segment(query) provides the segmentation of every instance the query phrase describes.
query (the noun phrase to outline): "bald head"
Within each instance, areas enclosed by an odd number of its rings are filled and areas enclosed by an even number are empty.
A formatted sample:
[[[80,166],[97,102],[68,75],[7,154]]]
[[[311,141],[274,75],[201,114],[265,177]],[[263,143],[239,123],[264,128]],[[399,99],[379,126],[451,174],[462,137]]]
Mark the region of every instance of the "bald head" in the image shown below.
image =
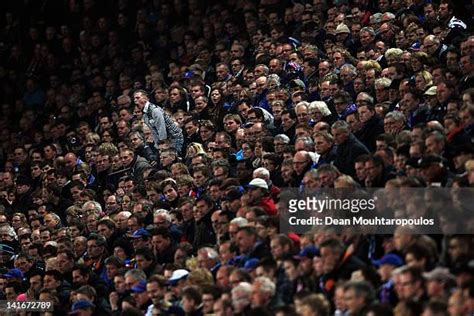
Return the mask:
[[[293,160],[293,167],[296,173],[299,175],[303,174],[311,163],[311,157],[307,151],[303,150],[295,153]]]
[[[423,41],[423,47],[425,52],[430,55],[434,54],[440,45],[440,41],[436,36],[432,35],[429,35],[425,37]]]
[[[73,169],[75,166],[77,161],[77,157],[74,153],[70,152],[71,153],[67,153],[64,157],[64,160],[66,165],[69,169]]]

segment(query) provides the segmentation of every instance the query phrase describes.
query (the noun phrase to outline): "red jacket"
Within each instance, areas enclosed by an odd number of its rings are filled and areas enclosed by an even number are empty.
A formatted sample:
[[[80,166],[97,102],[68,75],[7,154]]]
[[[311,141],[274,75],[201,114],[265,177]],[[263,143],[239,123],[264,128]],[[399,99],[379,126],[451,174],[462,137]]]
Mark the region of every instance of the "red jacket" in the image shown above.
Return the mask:
[[[277,208],[275,203],[271,197],[272,196],[266,196],[264,197],[263,197],[258,205],[258,206],[263,208],[267,214],[267,215],[272,216],[277,215]]]

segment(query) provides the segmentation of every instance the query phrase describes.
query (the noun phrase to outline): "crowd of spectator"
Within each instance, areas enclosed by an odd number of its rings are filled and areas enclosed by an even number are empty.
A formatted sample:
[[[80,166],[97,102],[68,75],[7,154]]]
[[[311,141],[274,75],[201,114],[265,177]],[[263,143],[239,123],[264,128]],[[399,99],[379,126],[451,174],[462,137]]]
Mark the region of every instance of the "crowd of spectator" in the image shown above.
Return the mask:
[[[471,234],[428,235],[399,226],[392,234],[342,234],[329,227],[317,227],[304,235],[280,229],[279,217],[288,210],[279,201],[283,189],[356,188],[440,188],[469,190],[474,184],[474,36],[471,31],[472,3],[412,0],[215,1],[75,0],[67,1],[5,1],[1,3],[0,72],[1,103],[0,130],[0,299],[9,301],[44,300],[54,303],[54,310],[40,315],[61,315],[69,312],[80,315],[279,315],[462,316],[474,314],[474,242]],[[455,218],[474,210],[453,200],[443,216]],[[429,202],[421,196],[408,197],[399,204],[411,205],[415,210],[426,209]],[[474,227],[472,215],[465,216],[463,225]]]

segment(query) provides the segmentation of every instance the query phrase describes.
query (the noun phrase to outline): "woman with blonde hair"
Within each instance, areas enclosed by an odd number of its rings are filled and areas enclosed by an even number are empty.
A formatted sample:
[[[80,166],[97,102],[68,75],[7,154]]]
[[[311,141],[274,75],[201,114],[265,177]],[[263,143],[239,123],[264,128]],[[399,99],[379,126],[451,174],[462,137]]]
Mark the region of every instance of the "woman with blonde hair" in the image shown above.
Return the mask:
[[[411,56],[410,61],[410,65],[412,69],[413,72],[416,73],[421,71],[424,69],[423,67],[427,60],[428,56],[425,52],[414,52]]]
[[[186,152],[186,159],[191,159],[197,155],[199,154],[203,154],[207,155],[202,144],[193,142],[188,145]]]
[[[388,48],[384,55],[387,62],[388,66],[391,66],[396,64],[400,62],[402,54],[403,54],[403,50],[399,48]]]
[[[433,78],[430,72],[426,71],[427,70],[423,70],[416,73],[415,80],[415,88],[420,92],[424,92],[433,85]]]
[[[91,145],[96,146],[100,143],[101,139],[101,138],[98,133],[91,132],[87,134],[86,134],[85,138],[84,145]]]

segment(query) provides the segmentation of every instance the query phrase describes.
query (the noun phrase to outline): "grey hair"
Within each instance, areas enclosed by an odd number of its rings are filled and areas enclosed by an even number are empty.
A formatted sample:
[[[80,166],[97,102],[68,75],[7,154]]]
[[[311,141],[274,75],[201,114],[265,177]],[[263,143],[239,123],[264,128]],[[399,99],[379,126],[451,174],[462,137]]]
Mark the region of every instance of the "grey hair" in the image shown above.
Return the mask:
[[[375,293],[373,288],[371,284],[365,281],[350,281],[344,285],[344,290],[347,291],[348,289],[352,289],[357,297],[363,297],[365,301],[366,304],[371,303],[375,298]]]
[[[264,64],[257,64],[254,68],[254,69],[260,66],[263,67],[264,71],[264,75],[267,76],[268,76],[269,72],[269,70],[268,66],[267,66]]]
[[[309,103],[305,101],[302,101],[298,103],[295,107],[295,112],[300,108],[304,107],[308,108],[309,104]]]
[[[406,117],[405,116],[402,112],[397,111],[393,111],[386,114],[385,118],[391,118],[397,121],[398,122],[402,121],[404,122],[406,121]]]
[[[127,271],[125,274],[125,278],[129,276],[130,276],[138,282],[146,281],[147,277],[144,271],[140,269],[134,269]]]
[[[254,170],[254,174],[258,175],[264,178],[265,179],[270,179],[270,174],[269,170],[263,167],[260,167]]]
[[[203,247],[198,250],[198,253],[205,254],[207,258],[212,260],[216,261],[219,259],[219,255],[217,251],[213,248],[209,247]]]
[[[396,15],[390,12],[386,12],[382,14],[382,19],[383,21],[385,17],[387,19],[390,20],[394,20],[396,17]]]
[[[368,103],[374,104],[374,98],[369,94],[365,92],[361,92],[358,94],[364,98],[362,99],[366,102],[370,102]]]
[[[298,137],[295,141],[295,145],[298,141],[302,141],[304,145],[305,150],[312,151],[314,148],[314,142],[312,138],[307,136],[301,136],[303,137]]]
[[[122,214],[126,216],[128,219],[132,214],[132,213],[128,211],[122,211],[120,212],[116,215]]]
[[[277,135],[276,135],[274,139],[277,141],[279,140],[280,141],[285,142],[283,143],[288,144],[290,143],[290,139],[287,135],[283,134],[279,134]]]
[[[276,74],[270,74],[267,79],[267,84],[274,83],[278,87],[280,87],[280,77]]]
[[[371,27],[363,27],[360,31],[360,33],[365,32],[369,33],[369,35],[370,33],[373,38],[374,36],[375,38],[376,34],[373,28]]]
[[[16,240],[17,239],[17,235],[14,228],[7,223],[5,223],[0,226],[0,229],[5,229],[10,237],[11,237]]]
[[[243,227],[248,225],[248,220],[245,218],[241,217],[237,217],[233,219],[232,219],[230,223],[230,224],[234,224],[238,226],[239,227]]]
[[[345,64],[341,66],[340,70],[341,72],[346,69],[349,71],[352,76],[357,76],[358,72],[356,67],[351,64]]]
[[[334,182],[341,182],[347,185],[351,188],[359,188],[360,186],[351,176],[347,175],[342,175],[337,178],[336,179]]]
[[[140,140],[145,141],[145,137],[143,133],[140,130],[136,129],[138,130],[133,130],[130,134],[129,138],[134,135],[136,135]]]
[[[102,207],[99,202],[93,201],[88,201],[83,204],[82,209],[83,212],[86,212],[86,208],[89,204],[93,204],[94,208],[94,209],[98,214],[102,213]]]
[[[331,128],[333,129],[340,130],[344,131],[349,133],[350,132],[350,128],[347,122],[342,120],[341,120],[334,122]]]
[[[257,277],[254,282],[254,285],[257,284],[261,285],[259,289],[261,293],[265,293],[271,295],[269,296],[274,296],[276,292],[276,287],[274,282],[272,281],[267,277],[261,276],[263,277]]]
[[[329,109],[327,105],[324,101],[314,101],[312,102],[311,102],[308,108],[309,111],[313,110],[317,109],[316,110],[320,111],[323,116],[325,117],[331,115],[331,111]]]
[[[57,223],[57,224],[61,223],[61,219],[58,214],[52,212],[50,213],[49,213],[54,219]]]
[[[153,214],[154,218],[156,216],[162,216],[165,220],[167,223],[171,223],[172,219],[170,215],[168,210],[164,209],[158,209],[154,211]]]
[[[252,286],[250,283],[246,282],[240,282],[237,286],[232,289],[232,293],[234,296],[236,292],[243,292],[245,295],[246,296],[250,298],[250,296],[252,292]]]

